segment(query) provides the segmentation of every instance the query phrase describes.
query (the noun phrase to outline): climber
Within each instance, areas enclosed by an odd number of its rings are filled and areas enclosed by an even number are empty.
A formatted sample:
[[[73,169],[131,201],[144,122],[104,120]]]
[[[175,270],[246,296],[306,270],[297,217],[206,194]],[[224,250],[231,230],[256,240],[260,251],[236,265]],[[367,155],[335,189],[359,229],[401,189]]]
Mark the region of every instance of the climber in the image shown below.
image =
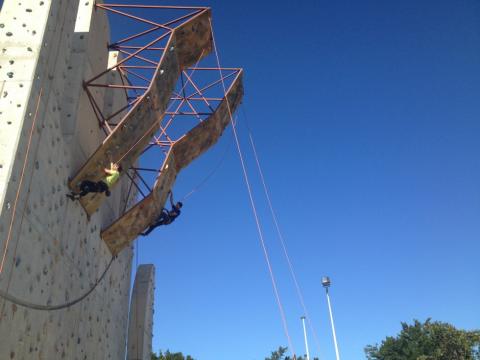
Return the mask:
[[[163,209],[160,215],[155,222],[151,225],[149,227],[145,232],[141,233],[142,236],[146,236],[150,233],[157,227],[163,225],[169,225],[179,216],[181,212],[180,210],[183,205],[181,201],[174,204],[172,191],[169,196],[171,206],[171,210]]]
[[[120,176],[121,167],[117,163],[110,163],[110,168],[105,168],[104,171],[106,175],[103,180],[96,182],[88,180],[82,181],[80,185],[80,192],[76,193],[72,191],[72,193],[65,195],[73,201],[82,197],[90,193],[101,193],[105,192],[106,197],[110,196],[110,189],[118,180]]]

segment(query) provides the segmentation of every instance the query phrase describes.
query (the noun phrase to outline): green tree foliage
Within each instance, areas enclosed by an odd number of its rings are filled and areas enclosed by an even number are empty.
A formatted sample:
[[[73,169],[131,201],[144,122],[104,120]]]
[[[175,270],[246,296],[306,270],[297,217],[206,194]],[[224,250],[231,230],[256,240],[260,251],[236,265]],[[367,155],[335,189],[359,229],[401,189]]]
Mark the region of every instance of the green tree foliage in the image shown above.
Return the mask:
[[[279,349],[272,352],[270,357],[265,358],[265,360],[281,360],[285,359],[285,356],[284,356],[288,349],[287,347],[281,347],[281,346],[278,348]]]
[[[433,322],[428,318],[424,323],[415,320],[412,326],[402,322],[402,330],[396,337],[388,337],[379,345],[370,345],[365,348],[365,352],[368,360],[480,360],[480,331],[471,331],[459,330],[450,324],[439,322]]]
[[[285,355],[288,349],[287,347],[283,347],[279,346],[278,350],[272,351],[270,357],[265,358],[265,360],[294,360],[289,356]],[[306,360],[306,354],[305,356],[301,357],[303,356],[296,357],[296,360]],[[318,358],[314,358],[313,360],[319,360]]]
[[[168,350],[164,353],[163,354],[161,350],[158,356],[156,353],[152,353],[151,360],[194,360],[190,355],[184,356],[181,352],[179,353],[172,353]]]

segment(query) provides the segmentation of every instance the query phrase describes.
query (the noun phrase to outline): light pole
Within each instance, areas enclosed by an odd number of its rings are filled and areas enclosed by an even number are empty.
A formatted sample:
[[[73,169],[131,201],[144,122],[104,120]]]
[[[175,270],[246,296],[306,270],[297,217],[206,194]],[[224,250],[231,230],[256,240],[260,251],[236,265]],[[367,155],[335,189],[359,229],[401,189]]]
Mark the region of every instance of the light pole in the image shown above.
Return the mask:
[[[329,311],[330,318],[331,324],[334,343],[336,355],[336,360],[340,360],[339,352],[338,347],[335,330],[333,316],[330,299],[329,294],[329,288],[331,284],[330,278],[326,276],[322,278],[322,284],[326,291],[326,294]]]
[[[305,342],[306,354],[307,360],[310,360],[309,348],[308,345],[306,329],[305,322],[305,316],[302,316],[301,318],[303,326],[304,338]]]

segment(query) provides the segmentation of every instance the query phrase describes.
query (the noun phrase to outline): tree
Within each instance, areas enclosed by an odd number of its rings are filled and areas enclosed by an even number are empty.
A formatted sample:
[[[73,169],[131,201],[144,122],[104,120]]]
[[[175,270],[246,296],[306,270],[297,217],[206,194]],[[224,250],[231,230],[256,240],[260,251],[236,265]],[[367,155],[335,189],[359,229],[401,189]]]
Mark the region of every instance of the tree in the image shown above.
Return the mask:
[[[284,358],[284,356],[288,349],[287,347],[281,347],[281,345],[278,349],[278,350],[272,352],[270,357],[265,358],[265,360],[283,360]]]
[[[168,350],[164,353],[163,354],[161,350],[158,356],[156,353],[152,353],[151,360],[194,360],[190,355],[184,356],[181,352],[177,353],[172,353]]]
[[[278,350],[271,352],[271,353],[270,357],[265,358],[265,360],[294,360],[289,356],[285,356],[286,353],[288,349],[287,347],[281,347],[281,345],[278,349]],[[300,356],[301,357],[296,357],[296,360],[306,360],[306,354],[304,357]],[[314,358],[313,360],[318,360],[318,358]]]
[[[450,324],[439,322],[433,322],[428,318],[423,324],[415,319],[413,325],[402,323],[402,330],[396,337],[388,337],[379,345],[369,345],[364,349],[368,360],[480,360],[480,331],[471,331],[459,330]]]

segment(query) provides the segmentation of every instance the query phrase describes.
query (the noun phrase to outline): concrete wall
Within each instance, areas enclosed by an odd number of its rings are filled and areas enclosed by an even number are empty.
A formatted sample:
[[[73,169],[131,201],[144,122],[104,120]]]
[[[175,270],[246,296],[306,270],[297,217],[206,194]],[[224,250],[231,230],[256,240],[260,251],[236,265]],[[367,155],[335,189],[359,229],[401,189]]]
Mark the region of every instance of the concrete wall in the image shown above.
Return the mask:
[[[127,360],[150,360],[152,351],[153,312],[154,302],[154,298],[155,270],[154,265],[149,264],[139,266],[137,270],[131,299],[129,325],[128,332],[128,343]]]
[[[9,239],[4,265],[0,278],[0,289],[33,303],[56,305],[75,299],[89,289],[110,260],[110,254],[99,235],[101,228],[115,218],[124,204],[127,183],[117,187],[107,202],[88,220],[81,205],[66,200],[67,182],[104,138],[82,88],[82,81],[106,68],[109,55],[105,46],[109,35],[107,20],[103,12],[93,10],[93,0],[5,0],[0,18],[0,260]],[[90,296],[80,303],[65,310],[49,312],[30,310],[0,299],[0,359],[124,359],[125,351],[132,251],[127,247],[115,261],[105,279]],[[101,106],[108,107],[125,101],[120,93],[102,93],[99,88],[97,96],[106,100]],[[34,120],[33,134],[28,155],[29,135]],[[20,182],[24,161],[26,165],[21,188]],[[118,81],[114,73],[109,81]],[[10,225],[14,225],[8,238]]]

